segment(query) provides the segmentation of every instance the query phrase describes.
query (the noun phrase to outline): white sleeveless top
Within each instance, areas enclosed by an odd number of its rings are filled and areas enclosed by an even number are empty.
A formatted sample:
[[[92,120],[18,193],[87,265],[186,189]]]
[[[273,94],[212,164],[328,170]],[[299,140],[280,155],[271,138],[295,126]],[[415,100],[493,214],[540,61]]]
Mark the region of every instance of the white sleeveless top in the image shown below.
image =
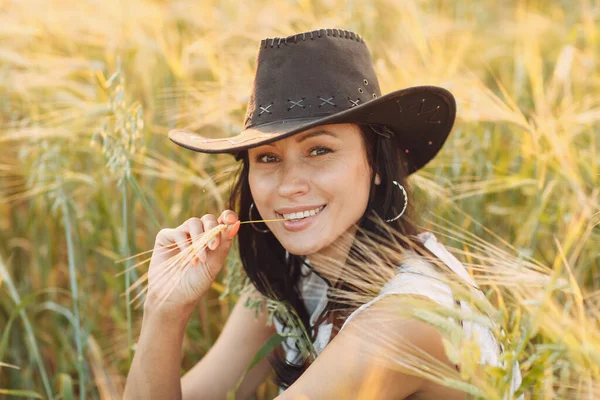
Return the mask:
[[[361,306],[348,316],[340,331],[352,320],[354,316],[388,294],[408,294],[423,295],[446,307],[452,307],[459,303],[454,299],[450,287],[440,279],[436,279],[437,272],[431,264],[423,260],[415,259],[411,266],[401,266],[397,275],[385,284],[377,297]],[[303,278],[301,289],[305,304],[309,313],[311,327],[327,305],[327,283],[307,266],[302,265],[303,275],[310,274]],[[479,363],[496,366],[500,366],[499,357],[503,345],[498,343],[489,329],[469,321],[463,321],[463,330],[466,337],[471,338],[476,332],[481,354]],[[444,263],[460,277],[474,287],[478,287],[462,264],[444,247],[440,244],[432,233],[424,232],[418,235],[424,246]],[[318,356],[329,343],[332,330],[332,322],[323,322],[319,329],[313,346]],[[289,363],[298,363],[300,359],[300,352],[297,348],[294,337],[287,337],[283,343],[286,359]],[[510,392],[505,398],[513,398],[512,394],[520,386],[521,380],[519,365],[516,361],[513,370]],[[283,324],[275,317],[274,323],[278,333],[285,334]],[[460,305],[462,309],[470,311],[470,306],[461,300]],[[484,296],[478,289],[477,295]],[[523,394],[517,399],[524,399]]]

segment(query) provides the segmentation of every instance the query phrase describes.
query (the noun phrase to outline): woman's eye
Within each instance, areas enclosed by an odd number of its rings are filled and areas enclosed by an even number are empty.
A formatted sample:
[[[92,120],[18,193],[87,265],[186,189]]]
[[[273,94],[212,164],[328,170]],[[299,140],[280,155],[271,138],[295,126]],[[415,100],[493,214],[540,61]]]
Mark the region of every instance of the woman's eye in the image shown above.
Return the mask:
[[[256,162],[265,164],[277,162],[278,161],[278,157],[272,154],[267,153],[263,153],[256,156]],[[311,156],[318,156],[326,154],[332,152],[332,150],[326,147],[321,146],[317,146],[310,149],[309,152]]]
[[[273,162],[268,160],[276,159],[276,157],[272,155],[268,154],[261,154],[256,157],[257,162],[262,163],[268,163]]]
[[[311,155],[316,155],[314,156],[326,154],[332,151],[328,148],[326,147],[318,146],[311,149],[310,150]],[[313,153],[317,152],[317,154],[313,154]]]

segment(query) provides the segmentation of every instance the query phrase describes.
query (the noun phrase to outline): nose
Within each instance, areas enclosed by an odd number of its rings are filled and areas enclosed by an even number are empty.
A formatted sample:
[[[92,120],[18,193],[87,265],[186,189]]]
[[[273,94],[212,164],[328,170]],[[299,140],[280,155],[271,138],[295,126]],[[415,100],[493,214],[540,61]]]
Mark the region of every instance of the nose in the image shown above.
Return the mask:
[[[282,171],[280,175],[280,181],[278,187],[278,194],[282,197],[292,197],[302,195],[308,192],[310,186],[309,179],[309,175],[302,166],[302,163],[294,162],[290,162],[289,159],[283,162]]]

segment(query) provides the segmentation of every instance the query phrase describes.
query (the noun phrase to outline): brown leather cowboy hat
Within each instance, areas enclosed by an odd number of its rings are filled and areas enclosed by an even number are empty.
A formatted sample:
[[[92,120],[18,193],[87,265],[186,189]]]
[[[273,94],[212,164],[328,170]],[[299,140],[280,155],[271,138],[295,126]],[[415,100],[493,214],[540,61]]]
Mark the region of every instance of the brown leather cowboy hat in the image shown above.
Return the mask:
[[[432,86],[411,87],[392,92],[382,96],[367,46],[359,35],[349,31],[336,29],[321,29],[314,31],[301,33],[282,38],[269,38],[261,41],[257,59],[257,66],[253,89],[249,101],[243,131],[238,135],[226,138],[207,138],[183,129],[172,130],[169,134],[170,140],[188,149],[205,153],[230,153],[238,159],[244,150],[281,139],[319,125],[342,123],[353,123],[385,125],[393,132],[395,142],[405,154],[408,172],[412,173],[421,168],[438,153],[448,136],[455,120],[456,106],[453,95],[444,88]]]

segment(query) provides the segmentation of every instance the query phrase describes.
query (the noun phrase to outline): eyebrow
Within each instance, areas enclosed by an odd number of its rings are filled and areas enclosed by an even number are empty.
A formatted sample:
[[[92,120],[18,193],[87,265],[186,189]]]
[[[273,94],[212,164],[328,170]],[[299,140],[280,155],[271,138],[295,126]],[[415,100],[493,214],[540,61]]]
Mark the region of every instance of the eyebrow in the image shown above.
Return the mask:
[[[337,137],[339,136],[332,132],[325,130],[318,130],[307,133],[298,139],[297,140],[298,144],[299,143],[312,137],[323,135],[327,135],[331,136],[335,138],[339,138]]]
[[[336,134],[330,131],[324,130],[316,130],[302,135],[298,135],[297,141],[295,142],[300,143],[310,138],[323,135],[327,135],[335,138],[339,138],[340,137]],[[272,147],[276,146],[272,143],[269,143],[268,146],[272,146]]]

